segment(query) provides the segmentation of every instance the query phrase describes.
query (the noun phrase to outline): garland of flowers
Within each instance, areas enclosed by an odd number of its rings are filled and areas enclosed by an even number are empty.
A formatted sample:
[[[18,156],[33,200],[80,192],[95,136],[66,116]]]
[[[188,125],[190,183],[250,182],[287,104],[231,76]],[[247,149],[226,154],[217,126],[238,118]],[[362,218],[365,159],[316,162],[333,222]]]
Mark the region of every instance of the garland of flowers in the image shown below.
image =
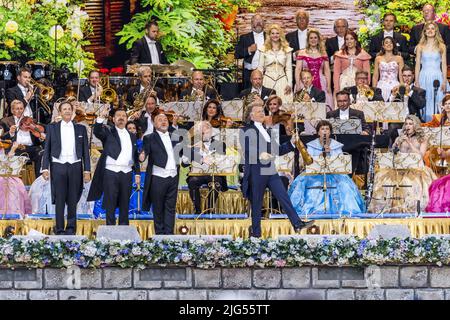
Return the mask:
[[[232,241],[227,240],[215,241],[196,240],[188,241],[145,241],[141,242],[93,240],[51,242],[47,240],[29,241],[0,239],[0,267],[17,267],[21,266],[34,268],[53,267],[57,268],[75,266],[86,268],[97,268],[114,266],[125,268],[143,268],[151,266],[170,266],[207,268],[222,267],[295,267],[307,265],[320,266],[353,266],[399,264],[434,264],[440,266],[450,264],[450,240],[434,237],[419,239],[366,240],[355,237],[343,239],[329,239],[325,237],[314,243],[299,239],[292,239],[284,241],[264,240],[253,238],[246,240],[239,239]]]
[[[238,9],[246,9],[253,12],[259,6],[259,2],[247,0],[141,0],[141,5],[146,11],[134,15],[131,22],[125,25],[117,35],[122,36],[118,44],[126,44],[126,49],[130,50],[134,42],[144,36],[144,25],[151,20],[157,20],[159,25],[162,45],[170,63],[180,59],[184,59],[191,62],[198,68],[208,68],[214,66],[225,57],[232,47],[234,32],[232,28]]]
[[[86,37],[92,30],[87,13],[81,9],[82,0],[0,0],[0,56],[0,60],[14,60],[23,63],[32,60],[54,62],[55,48],[55,36],[57,40],[57,61],[58,67],[65,65],[72,71],[76,72],[77,61],[86,71],[91,69],[95,66],[94,54],[86,51],[82,47],[90,44]]]
[[[409,40],[409,30],[415,25],[423,21],[422,10],[423,6],[428,3],[434,5],[436,13],[436,21],[450,26],[450,20],[447,11],[450,6],[450,0],[398,0],[394,1],[388,0],[355,0],[355,5],[359,7],[365,18],[359,21],[359,25],[358,36],[362,46],[367,47],[369,43],[369,38],[373,36],[382,30],[382,18],[385,13],[394,13],[397,18],[397,25],[395,31],[400,32]]]

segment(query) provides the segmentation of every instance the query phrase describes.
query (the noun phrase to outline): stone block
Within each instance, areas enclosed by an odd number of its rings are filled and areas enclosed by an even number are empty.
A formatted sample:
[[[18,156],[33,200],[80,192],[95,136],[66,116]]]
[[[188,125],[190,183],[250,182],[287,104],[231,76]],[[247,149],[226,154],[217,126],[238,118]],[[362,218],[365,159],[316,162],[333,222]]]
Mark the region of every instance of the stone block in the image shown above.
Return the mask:
[[[266,300],[266,290],[261,290],[253,289],[251,290],[213,290],[209,291],[209,300]]]
[[[326,290],[318,289],[268,289],[267,292],[267,299],[270,300],[325,300]]]
[[[104,268],[103,271],[103,287],[106,289],[127,288],[131,288],[132,284],[132,269],[128,268]]]
[[[414,290],[412,289],[386,289],[386,300],[414,300]]]
[[[67,281],[68,275],[67,270],[65,269],[49,268],[45,268],[44,270],[43,268],[44,274],[44,288],[49,289],[68,289]]]
[[[118,291],[116,290],[89,290],[88,292],[89,300],[117,300],[118,298]]]
[[[27,291],[25,290],[0,290],[0,300],[27,300]]]
[[[297,268],[282,268],[282,288],[309,288],[311,283],[311,268],[307,267],[301,267]]]
[[[119,300],[147,300],[147,291],[143,290],[120,290],[119,293]]]
[[[443,267],[431,267],[430,270],[430,286],[436,288],[450,288],[450,267],[445,266]]]
[[[193,284],[192,277],[192,269],[190,268],[184,268],[183,267],[185,276],[184,279],[178,280],[164,280],[163,283],[163,287],[166,288],[192,288]]]
[[[140,242],[142,240],[137,230],[136,226],[128,225],[122,225],[112,226],[102,225],[98,227],[97,234],[97,239],[101,238],[111,240],[125,241],[127,240]]]
[[[253,286],[256,288],[263,288],[267,289],[272,288],[280,288],[281,282],[281,269],[262,269],[260,270],[257,269],[253,270]]]
[[[384,239],[401,238],[406,238],[411,237],[411,233],[407,226],[405,225],[400,224],[394,225],[381,224],[379,225],[375,225],[369,233],[367,237],[369,239],[375,239],[380,238]]]
[[[178,299],[181,300],[207,300],[207,291],[205,290],[179,290],[178,293]]]
[[[364,270],[363,268],[351,267],[345,267],[341,269],[341,287],[346,288],[344,287],[353,288],[365,288],[367,287],[367,283],[365,277]]]
[[[399,267],[391,266],[380,266],[372,265],[365,268],[365,277],[368,289],[387,288],[399,288]]]
[[[149,290],[148,293],[148,300],[177,300],[177,290]]]
[[[193,273],[194,283],[194,287],[197,288],[220,288],[222,283],[221,278],[221,270],[217,268],[218,269],[199,269],[195,268],[197,269],[192,269]]]
[[[444,291],[440,289],[417,289],[416,292],[416,296],[417,300],[444,300]]]
[[[384,289],[356,289],[355,292],[355,299],[358,300],[384,300]]]
[[[13,287],[14,273],[14,271],[10,269],[4,268],[0,268],[0,289],[9,289]]]
[[[59,299],[62,300],[87,300],[88,298],[88,291],[86,290],[59,290]]]
[[[30,290],[29,293],[29,300],[58,300],[58,291],[56,290]]]
[[[107,269],[80,269],[80,280],[81,288],[84,289],[101,289],[102,287],[102,271]]]
[[[312,268],[312,288],[340,288],[341,271],[342,272],[341,268],[337,268],[333,267],[329,268],[328,267],[324,268]]]
[[[355,298],[354,290],[350,289],[330,289],[328,290],[327,291],[327,300],[354,300]]]
[[[14,289],[43,289],[43,269],[30,269],[32,270],[24,269],[16,269],[14,272]]]
[[[222,274],[223,288],[232,289],[243,289],[252,287],[252,280],[251,269],[247,268],[222,268]]]
[[[426,266],[406,266],[400,268],[400,283],[401,287],[413,288],[428,287],[428,270]]]
[[[148,269],[141,270],[135,269],[134,268],[133,281],[133,287],[136,289],[154,289],[161,288],[162,286],[162,281],[160,280],[151,280],[152,278],[149,274]]]

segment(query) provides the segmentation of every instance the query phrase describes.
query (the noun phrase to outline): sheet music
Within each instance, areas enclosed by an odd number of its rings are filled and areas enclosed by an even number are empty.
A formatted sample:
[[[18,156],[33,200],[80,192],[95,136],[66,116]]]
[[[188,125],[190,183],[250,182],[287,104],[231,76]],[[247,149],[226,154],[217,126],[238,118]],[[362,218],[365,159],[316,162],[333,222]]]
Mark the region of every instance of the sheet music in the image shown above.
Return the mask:
[[[338,119],[328,119],[328,120],[332,125],[333,130],[333,134],[361,134],[362,130],[362,126],[361,121],[360,119],[350,119],[346,120]]]
[[[332,156],[326,157],[326,161],[322,156],[317,156],[313,157],[314,162],[310,165],[306,165],[305,174],[352,174],[352,160],[351,155],[342,153],[336,156]]]
[[[293,102],[295,103],[283,104],[281,109],[289,113],[294,114],[296,109],[299,120],[307,120],[322,119],[326,119],[326,103],[310,102]]]
[[[407,102],[392,102],[376,101],[374,102],[358,102],[352,105],[352,108],[364,112],[365,117],[366,121],[370,122],[374,120],[381,122],[404,122],[405,118],[409,113]]]
[[[423,129],[426,135],[429,139],[429,145],[434,146],[438,146],[440,145],[441,137],[441,129],[440,127],[434,128],[423,127]],[[450,126],[446,126],[442,127],[442,146],[445,147],[450,147]]]

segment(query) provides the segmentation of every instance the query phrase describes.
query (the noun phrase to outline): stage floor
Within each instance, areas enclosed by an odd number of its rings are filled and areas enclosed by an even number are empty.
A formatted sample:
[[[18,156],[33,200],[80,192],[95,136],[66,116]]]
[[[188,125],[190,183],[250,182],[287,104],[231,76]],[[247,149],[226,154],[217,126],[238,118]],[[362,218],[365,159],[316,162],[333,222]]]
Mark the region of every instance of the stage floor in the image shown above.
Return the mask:
[[[345,234],[366,237],[372,228],[378,224],[400,224],[408,226],[413,237],[421,237],[427,234],[450,234],[450,219],[442,218],[437,218],[369,219],[352,219],[332,219],[316,220],[315,224],[319,227],[319,233],[324,235],[337,234]],[[176,222],[176,234],[180,226],[186,225],[189,229],[188,234],[197,235],[231,235],[235,238],[248,238],[248,229],[251,224],[251,219],[205,220],[186,220],[178,219]],[[0,231],[2,236],[7,226],[14,226],[16,230],[16,234],[26,235],[32,229],[46,234],[50,234],[54,224],[54,220],[38,220],[26,219],[24,220],[0,220]],[[275,238],[280,235],[285,235],[294,234],[294,231],[287,219],[271,219],[262,221],[262,238]],[[105,224],[105,220],[78,220],[77,225],[77,234],[93,238],[98,227]],[[142,239],[148,239],[154,235],[153,220],[131,220],[130,224],[136,226]],[[306,234],[306,230],[302,230],[302,234]]]

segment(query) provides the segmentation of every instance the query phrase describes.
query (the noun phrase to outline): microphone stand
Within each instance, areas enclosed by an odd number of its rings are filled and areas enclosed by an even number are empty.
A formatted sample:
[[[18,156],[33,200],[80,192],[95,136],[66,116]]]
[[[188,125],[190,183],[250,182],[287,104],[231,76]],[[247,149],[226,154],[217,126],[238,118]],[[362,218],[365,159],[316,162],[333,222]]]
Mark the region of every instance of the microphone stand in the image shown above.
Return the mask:
[[[439,84],[439,80],[435,80],[435,82],[433,82],[434,91],[433,94],[433,114],[436,114],[437,112],[437,104],[436,102],[437,92],[439,88],[440,82]]]

